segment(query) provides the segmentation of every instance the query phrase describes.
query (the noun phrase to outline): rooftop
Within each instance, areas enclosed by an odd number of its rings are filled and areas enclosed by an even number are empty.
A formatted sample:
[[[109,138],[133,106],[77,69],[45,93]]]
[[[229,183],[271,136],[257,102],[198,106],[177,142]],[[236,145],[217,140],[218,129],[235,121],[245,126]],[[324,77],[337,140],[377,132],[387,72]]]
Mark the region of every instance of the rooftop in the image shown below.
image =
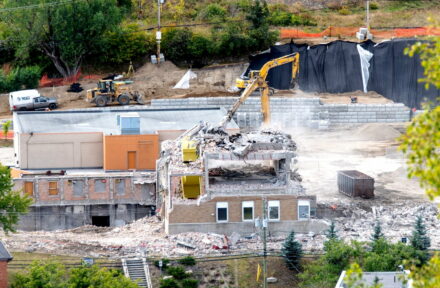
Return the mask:
[[[362,272],[362,283],[368,286],[373,285],[377,281],[381,284],[383,288],[408,288],[412,287],[410,283],[405,284],[404,281],[405,277],[410,271],[394,271],[392,272]],[[345,270],[341,274],[341,275],[335,288],[344,288],[348,286],[344,283],[345,275]]]
[[[222,108],[197,108],[181,109],[177,108],[167,109],[160,109],[138,108],[141,106],[123,106],[125,107],[97,109],[96,108],[75,110],[57,111],[48,111],[14,112],[14,131],[21,133],[58,133],[91,132],[102,132],[107,135],[120,135],[120,129],[118,122],[118,116],[124,116],[128,114],[137,113],[140,118],[140,134],[152,134],[162,130],[186,130],[192,127],[200,121],[206,121],[212,123],[219,123],[227,112]],[[229,129],[239,129],[236,123],[232,120],[227,127]]]
[[[2,241],[0,241],[0,261],[9,261],[13,259],[13,258],[4,245]]]

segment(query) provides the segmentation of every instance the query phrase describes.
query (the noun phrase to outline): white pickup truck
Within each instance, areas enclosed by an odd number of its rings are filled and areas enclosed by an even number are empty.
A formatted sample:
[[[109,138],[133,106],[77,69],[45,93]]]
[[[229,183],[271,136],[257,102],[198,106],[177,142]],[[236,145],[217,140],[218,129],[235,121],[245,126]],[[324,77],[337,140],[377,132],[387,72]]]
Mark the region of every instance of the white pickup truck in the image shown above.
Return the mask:
[[[11,111],[18,111],[35,110],[48,108],[52,110],[57,107],[57,100],[54,98],[50,98],[41,96],[36,88],[31,90],[25,90],[10,92],[9,95],[9,103]]]

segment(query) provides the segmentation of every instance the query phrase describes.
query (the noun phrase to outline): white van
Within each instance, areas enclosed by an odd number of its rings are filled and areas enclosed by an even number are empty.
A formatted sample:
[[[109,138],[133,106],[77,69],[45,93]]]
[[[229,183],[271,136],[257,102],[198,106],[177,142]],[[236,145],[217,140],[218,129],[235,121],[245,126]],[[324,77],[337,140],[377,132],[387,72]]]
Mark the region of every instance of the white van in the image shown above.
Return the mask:
[[[55,98],[50,98],[41,96],[37,89],[33,89],[31,90],[25,90],[10,92],[9,95],[9,103],[11,111],[15,111],[19,110],[22,111],[47,108],[51,109],[55,109],[57,106],[57,102]]]

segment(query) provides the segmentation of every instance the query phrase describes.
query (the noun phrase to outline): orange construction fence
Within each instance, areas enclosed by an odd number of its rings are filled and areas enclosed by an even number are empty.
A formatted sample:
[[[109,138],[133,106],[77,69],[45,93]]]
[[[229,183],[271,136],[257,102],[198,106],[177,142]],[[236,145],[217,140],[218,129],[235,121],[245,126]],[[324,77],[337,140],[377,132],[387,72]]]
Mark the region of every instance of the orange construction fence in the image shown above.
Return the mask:
[[[42,77],[39,82],[39,87],[46,87],[59,86],[68,85],[78,81],[80,79],[87,79],[98,80],[102,78],[102,76],[98,75],[85,75],[83,76],[79,70],[77,74],[68,78],[49,78],[45,73]]]
[[[280,39],[299,38],[318,38],[326,36],[329,37],[337,37],[339,36],[354,37],[359,30],[359,27],[334,27],[332,26],[325,29],[324,31],[316,33],[309,33],[299,29],[284,28],[280,30]],[[427,36],[433,35],[440,36],[440,28],[424,27],[419,27],[417,28],[398,28],[386,30],[382,30],[370,29],[370,32],[376,37],[383,38],[404,37]]]

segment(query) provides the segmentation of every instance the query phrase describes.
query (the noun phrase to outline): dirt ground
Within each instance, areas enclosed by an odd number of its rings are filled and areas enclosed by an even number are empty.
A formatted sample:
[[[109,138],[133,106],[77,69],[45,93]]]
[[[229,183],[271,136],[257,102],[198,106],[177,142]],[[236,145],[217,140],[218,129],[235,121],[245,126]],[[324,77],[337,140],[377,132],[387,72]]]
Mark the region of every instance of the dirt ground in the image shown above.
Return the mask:
[[[142,92],[145,96],[145,104],[149,104],[151,99],[164,98],[212,97],[238,96],[239,92],[232,92],[231,88],[235,86],[235,79],[241,75],[246,68],[247,63],[243,63],[224,65],[217,65],[191,70],[197,74],[197,78],[190,81],[190,89],[173,89],[174,86],[188,70],[179,68],[170,62],[165,62],[159,66],[149,63],[147,63],[136,71],[133,79],[135,82],[130,85],[132,89]],[[66,92],[70,86],[65,86],[42,88],[38,89],[43,96],[58,98],[59,110],[64,110],[78,108],[96,107],[86,101],[86,90],[96,87],[96,80],[84,80],[80,82],[84,90],[79,93]],[[320,97],[323,103],[350,103],[350,96],[358,96],[358,103],[389,103],[391,101],[374,92],[363,93],[362,91],[358,91],[347,93],[336,94],[322,93],[306,93],[296,89],[292,91],[276,91],[274,96],[285,97]],[[5,118],[10,118],[12,114],[9,110],[9,103],[7,94],[0,94],[0,119]]]

